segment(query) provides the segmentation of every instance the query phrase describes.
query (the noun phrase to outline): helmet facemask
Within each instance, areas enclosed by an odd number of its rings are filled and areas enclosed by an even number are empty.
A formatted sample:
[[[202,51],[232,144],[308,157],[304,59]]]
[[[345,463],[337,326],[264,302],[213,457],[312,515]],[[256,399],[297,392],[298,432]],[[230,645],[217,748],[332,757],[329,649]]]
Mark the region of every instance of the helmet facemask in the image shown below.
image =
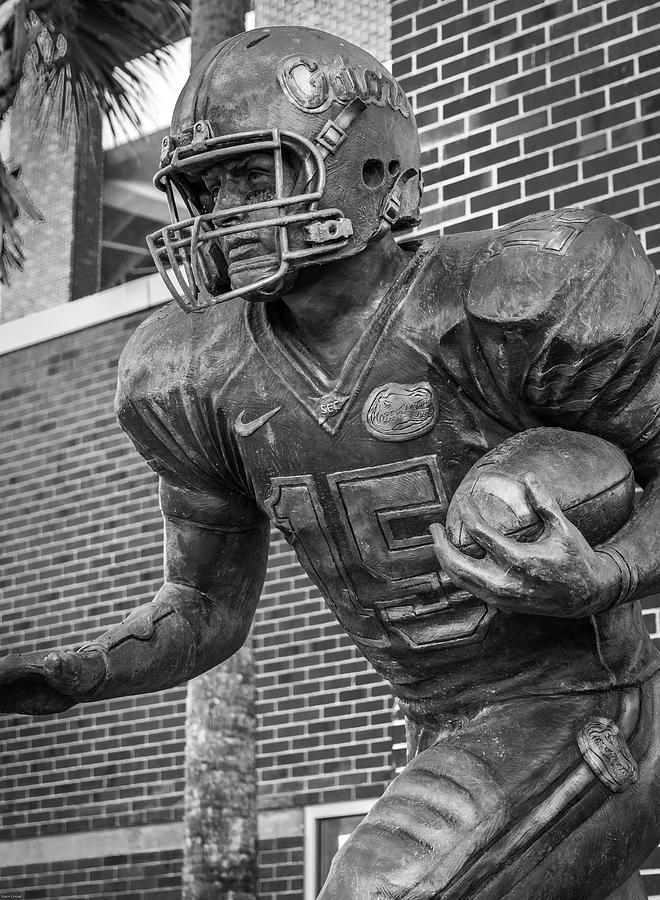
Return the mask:
[[[209,122],[200,121],[195,124],[188,142],[181,135],[175,148],[170,138],[164,139],[161,166],[154,179],[155,185],[166,193],[172,223],[148,236],[147,242],[159,271],[172,295],[185,311],[201,311],[209,306],[240,296],[266,300],[282,289],[296,267],[322,261],[347,244],[352,234],[352,225],[339,208],[317,209],[325,188],[325,165],[319,147],[300,134],[272,129],[215,137]],[[209,196],[200,174],[219,163],[256,153],[273,154],[275,182],[274,196],[239,206],[209,210]],[[232,289],[228,282],[228,261],[221,251],[221,241],[232,235],[257,232],[273,228],[276,236],[276,256],[251,259],[234,267],[256,270],[254,281]],[[284,154],[295,162],[298,173],[297,182],[288,196],[285,191]],[[184,203],[188,216],[180,218],[176,194]],[[255,219],[254,213],[268,213],[264,218]]]

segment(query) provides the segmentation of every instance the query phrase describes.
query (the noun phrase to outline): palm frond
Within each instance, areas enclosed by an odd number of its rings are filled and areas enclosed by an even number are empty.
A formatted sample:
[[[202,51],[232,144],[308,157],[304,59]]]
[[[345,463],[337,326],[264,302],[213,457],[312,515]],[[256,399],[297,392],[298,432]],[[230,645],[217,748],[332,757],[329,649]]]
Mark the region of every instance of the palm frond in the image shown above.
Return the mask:
[[[95,97],[114,134],[123,121],[138,127],[149,90],[132,60],[139,57],[149,66],[158,68],[170,57],[169,43],[188,32],[188,2],[182,0],[53,0],[28,0],[30,12],[43,24],[45,39],[36,42],[31,49],[33,66],[41,85],[38,113],[57,114],[59,123],[66,130],[84,128],[89,122],[89,100]]]
[[[0,159],[0,284],[10,285],[10,278],[9,273],[11,269],[22,269],[25,257],[22,248],[22,240],[15,226],[15,222],[22,210],[35,221],[43,221],[43,217],[33,203],[19,177],[20,171],[9,172],[4,164]]]
[[[130,60],[140,57],[156,69],[169,58],[168,45],[189,32],[189,0],[0,0],[0,120],[11,106],[24,76],[31,70],[36,95],[31,98],[35,121],[43,126],[54,116],[64,136],[84,132],[90,123],[92,104],[97,102],[115,134],[122,121],[139,126],[141,112],[148,96],[143,75]],[[0,284],[9,284],[9,269],[23,267],[22,240],[14,225],[21,210],[37,221],[43,219],[20,182],[18,169],[10,173],[0,158]]]

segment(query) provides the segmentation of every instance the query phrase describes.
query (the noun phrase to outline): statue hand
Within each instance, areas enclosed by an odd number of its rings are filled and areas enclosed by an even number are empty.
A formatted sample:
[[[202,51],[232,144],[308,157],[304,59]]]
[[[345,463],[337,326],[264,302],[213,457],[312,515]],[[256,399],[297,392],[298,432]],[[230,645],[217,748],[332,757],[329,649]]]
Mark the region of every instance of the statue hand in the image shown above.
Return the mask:
[[[60,712],[73,706],[103,681],[105,674],[105,662],[101,653],[94,651],[80,653],[69,650],[9,655],[0,661],[0,713],[22,713],[36,715]]]
[[[524,479],[527,502],[543,522],[544,530],[535,542],[521,543],[502,534],[486,521],[467,498],[461,503],[460,512],[465,525],[473,538],[485,551],[485,558],[476,559],[461,553],[449,539],[443,526],[435,523],[430,529],[438,558],[443,569],[457,585],[488,603],[507,611],[552,616],[577,617],[589,616],[606,608],[616,600],[620,586],[620,574],[612,560],[592,549],[579,530],[566,519],[556,501],[535,477],[527,474]]]

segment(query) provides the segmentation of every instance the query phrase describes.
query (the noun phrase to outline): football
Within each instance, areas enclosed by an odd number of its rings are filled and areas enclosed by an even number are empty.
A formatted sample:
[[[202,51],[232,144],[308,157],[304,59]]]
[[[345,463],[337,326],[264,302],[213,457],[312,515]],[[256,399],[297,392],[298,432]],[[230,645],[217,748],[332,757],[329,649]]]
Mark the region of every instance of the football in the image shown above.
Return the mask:
[[[484,455],[468,472],[456,491],[449,506],[446,522],[448,536],[455,545],[470,556],[483,557],[484,551],[472,538],[461,519],[458,503],[467,495],[486,521],[502,533],[524,543],[536,540],[543,530],[543,523],[529,506],[522,478],[527,473],[535,475],[557,501],[564,514],[582,533],[592,547],[610,537],[624,525],[633,510],[635,494],[634,474],[627,458],[618,447],[594,435],[557,428],[542,427],[516,434]]]

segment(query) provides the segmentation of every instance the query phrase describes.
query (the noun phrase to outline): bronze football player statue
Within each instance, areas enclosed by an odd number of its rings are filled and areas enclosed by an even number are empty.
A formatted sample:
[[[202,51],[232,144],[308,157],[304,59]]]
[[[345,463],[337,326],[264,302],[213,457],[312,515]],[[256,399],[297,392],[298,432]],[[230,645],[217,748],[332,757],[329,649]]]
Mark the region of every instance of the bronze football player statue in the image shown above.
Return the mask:
[[[339,852],[320,896],[324,900],[540,900],[589,900],[645,897],[636,871],[660,838],[660,658],[642,622],[639,600],[660,584],[660,303],[656,273],[631,230],[603,215],[580,208],[548,212],[500,229],[398,245],[392,233],[418,222],[421,183],[419,144],[411,107],[389,72],[362,49],[314,29],[282,27],[243,33],[214,48],[194,70],[179,99],[155,181],[168,198],[173,223],[149,237],[154,258],[175,299],[138,328],[122,356],[116,407],[121,424],[159,477],[167,545],[165,582],[153,601],[85,647],[10,657],[2,663],[2,710],[37,714],[64,710],[78,702],[158,690],[183,683],[231,656],[246,639],[263,582],[271,524],[281,530],[352,640],[391,685],[409,725],[410,761]],[[534,535],[506,535],[466,491],[458,510],[473,550],[457,548],[446,518],[449,504],[471,466],[515,436],[546,427],[603,439],[623,451],[644,494],[624,525],[593,548],[556,500],[541,470],[523,471],[515,489],[539,527]],[[605,490],[591,515],[610,523],[612,497]],[[608,466],[594,459],[594,478],[607,482]]]

